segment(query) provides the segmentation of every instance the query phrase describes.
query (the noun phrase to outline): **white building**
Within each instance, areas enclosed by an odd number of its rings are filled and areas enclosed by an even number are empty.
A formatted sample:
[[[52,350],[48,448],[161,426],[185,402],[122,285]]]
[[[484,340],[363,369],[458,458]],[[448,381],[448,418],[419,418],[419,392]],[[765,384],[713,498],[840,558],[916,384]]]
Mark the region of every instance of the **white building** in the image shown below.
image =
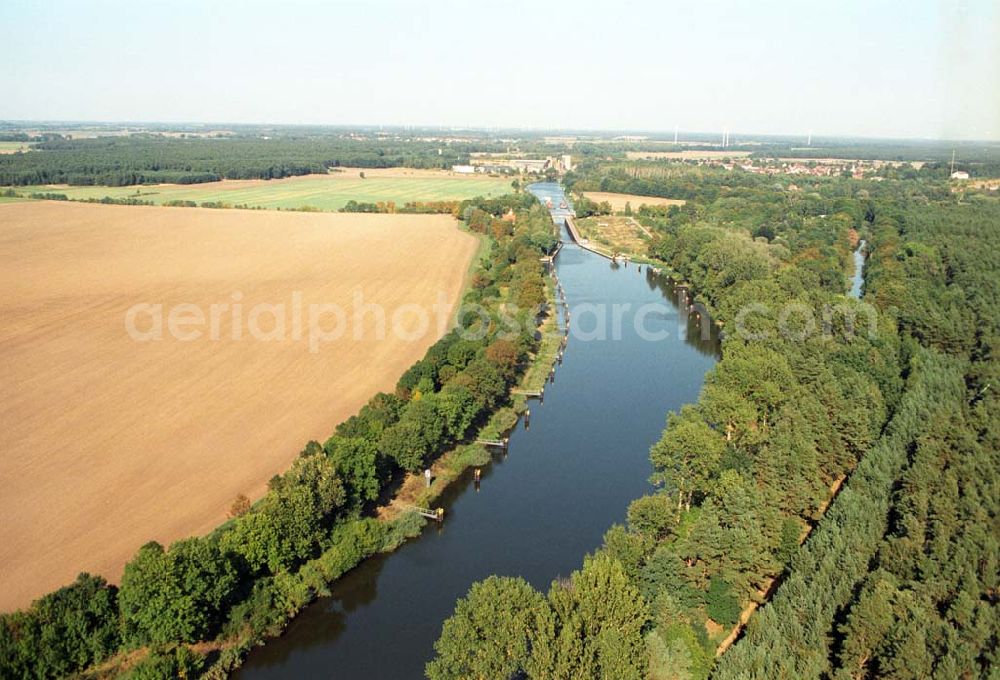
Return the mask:
[[[476,172],[475,166],[471,165],[452,165],[452,171],[458,173],[467,174],[471,174]]]
[[[951,179],[966,180],[970,177],[969,173],[964,171],[954,171],[950,176]]]
[[[510,161],[512,167],[523,173],[539,173],[544,172],[550,163],[549,159],[517,159]]]

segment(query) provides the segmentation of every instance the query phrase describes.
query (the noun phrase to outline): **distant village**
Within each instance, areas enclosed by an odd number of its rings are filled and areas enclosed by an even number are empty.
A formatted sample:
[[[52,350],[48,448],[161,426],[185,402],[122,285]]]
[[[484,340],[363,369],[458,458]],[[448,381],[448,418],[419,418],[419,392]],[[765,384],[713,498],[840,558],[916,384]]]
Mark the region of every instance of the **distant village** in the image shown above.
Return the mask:
[[[691,156],[675,159],[681,162],[702,166],[723,168],[727,170],[739,169],[749,173],[765,175],[797,175],[818,177],[849,176],[855,179],[884,179],[877,174],[882,168],[909,166],[919,170],[924,163],[920,161],[912,162],[823,158],[818,159],[778,158],[751,159],[745,154],[736,154],[731,157],[697,157]],[[561,174],[573,169],[572,156],[567,154],[557,157],[535,158],[513,158],[506,154],[473,153],[468,164],[452,165],[452,171],[461,174],[485,173],[490,174],[541,174],[552,169]],[[969,179],[969,173],[962,171],[957,171],[951,174],[951,179]],[[658,158],[651,154],[650,159]]]
[[[739,169],[749,173],[772,176],[777,175],[796,175],[818,177],[849,176],[855,179],[872,179],[877,181],[883,179],[878,173],[884,168],[889,167],[897,168],[907,166],[918,170],[924,165],[923,161],[906,162],[902,161],[849,159],[831,158],[749,158],[749,152],[737,151],[728,156],[716,151],[706,152],[701,158],[695,150],[678,154],[677,160],[696,165],[723,168],[727,170]],[[968,179],[968,172],[954,172],[952,179]],[[630,158],[638,160],[643,158],[641,153],[628,154]],[[647,159],[662,158],[660,154],[648,154]]]

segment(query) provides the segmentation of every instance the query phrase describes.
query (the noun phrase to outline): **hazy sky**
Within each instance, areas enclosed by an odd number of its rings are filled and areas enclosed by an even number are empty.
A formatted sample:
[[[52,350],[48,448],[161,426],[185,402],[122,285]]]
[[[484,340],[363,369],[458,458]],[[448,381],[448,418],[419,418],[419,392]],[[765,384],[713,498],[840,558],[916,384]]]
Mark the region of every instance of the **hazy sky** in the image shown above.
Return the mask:
[[[473,0],[405,2],[401,0],[105,2],[78,0],[1,0],[0,5],[0,119],[106,120],[350,124],[405,124],[667,130],[732,130],[737,132],[837,134],[902,137],[1000,139],[1000,4],[995,0],[952,2],[924,0],[748,1],[536,2]]]

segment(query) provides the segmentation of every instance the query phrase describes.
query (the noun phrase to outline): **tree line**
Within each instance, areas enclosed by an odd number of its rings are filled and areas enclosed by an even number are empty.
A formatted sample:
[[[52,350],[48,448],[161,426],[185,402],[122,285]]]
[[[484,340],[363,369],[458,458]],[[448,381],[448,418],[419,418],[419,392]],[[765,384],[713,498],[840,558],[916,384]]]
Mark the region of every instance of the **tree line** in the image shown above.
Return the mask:
[[[455,164],[468,162],[468,151],[450,145],[411,141],[356,140],[336,135],[306,137],[284,136],[252,136],[225,138],[176,138],[153,135],[132,135],[76,139],[53,139],[37,143],[30,152],[0,155],[0,184],[17,186],[51,184],[122,186],[158,183],[194,184],[230,179],[273,179],[315,173],[326,173],[330,168],[342,167],[385,168],[389,167],[448,168]]]

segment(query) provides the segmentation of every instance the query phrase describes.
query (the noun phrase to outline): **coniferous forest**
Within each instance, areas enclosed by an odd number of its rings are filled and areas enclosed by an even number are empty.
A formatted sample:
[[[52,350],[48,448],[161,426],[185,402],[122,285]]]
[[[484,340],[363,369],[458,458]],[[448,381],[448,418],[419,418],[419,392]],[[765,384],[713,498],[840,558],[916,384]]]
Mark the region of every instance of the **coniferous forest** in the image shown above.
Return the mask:
[[[698,402],[669,415],[662,437],[650,450],[654,492],[631,503],[626,524],[612,527],[578,572],[540,593],[521,579],[495,577],[476,584],[445,623],[426,675],[435,680],[455,678],[866,678],[991,677],[997,667],[1000,479],[1000,405],[996,351],[1000,336],[1000,200],[986,192],[952,191],[946,183],[914,178],[874,182],[837,178],[793,182],[741,172],[601,161],[584,164],[565,179],[576,190],[609,190],[688,198],[686,205],[639,209],[636,218],[653,233],[647,255],[689,283],[697,301],[725,328],[722,360],[708,376]],[[862,300],[845,297],[853,268],[851,254],[861,238],[868,243]]]
[[[276,179],[313,173],[326,173],[328,169],[340,167],[383,168],[402,166],[420,168],[446,168],[469,159],[465,145],[445,145],[440,143],[392,140],[357,141],[333,135],[308,136],[300,134],[293,136],[269,136],[255,135],[206,139],[189,139],[149,135],[115,136],[74,139],[60,138],[41,141],[34,145],[31,152],[0,155],[0,184],[17,186],[51,184],[122,186],[161,183],[194,184],[230,179]]]

